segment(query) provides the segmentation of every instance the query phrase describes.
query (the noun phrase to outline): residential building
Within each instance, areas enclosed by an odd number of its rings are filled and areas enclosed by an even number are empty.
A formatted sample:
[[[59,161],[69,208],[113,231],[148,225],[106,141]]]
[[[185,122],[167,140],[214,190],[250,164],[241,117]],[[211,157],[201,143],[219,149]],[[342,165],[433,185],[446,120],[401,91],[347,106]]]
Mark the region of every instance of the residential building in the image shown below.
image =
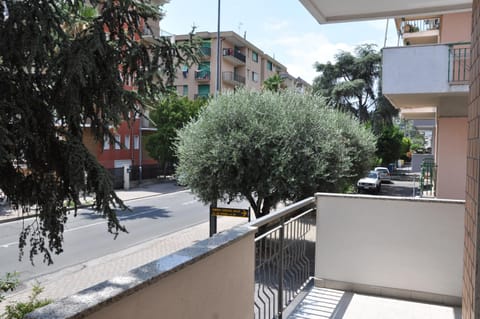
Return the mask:
[[[259,48],[233,31],[225,31],[220,33],[220,56],[220,91],[226,91],[233,90],[238,87],[244,87],[248,89],[259,90],[262,88],[263,81],[276,74],[288,74],[285,66],[272,57],[266,54]],[[200,97],[207,97],[213,95],[216,89],[217,55],[217,33],[211,32],[197,32],[194,36],[202,40],[200,51],[201,53],[199,64],[191,66],[184,66],[178,70],[176,81],[174,83],[178,94],[192,99]],[[189,39],[190,35],[175,35],[175,41],[185,41]],[[307,84],[304,80],[300,85],[302,88]],[[296,84],[292,82],[292,88]]]
[[[116,138],[116,142],[111,144],[108,140],[102,141],[97,141],[87,124],[84,130],[84,143],[89,150],[105,168],[112,170],[116,168],[122,168],[125,166],[135,167],[135,178],[138,179],[140,174],[139,167],[146,166],[154,166],[159,163],[149,156],[145,148],[145,136],[156,130],[146,117],[134,116],[128,123],[124,121],[115,129],[112,128],[112,132]],[[155,41],[155,37],[160,36],[160,30],[159,21],[148,21],[148,26],[142,21],[143,26],[142,41]],[[133,83],[129,83],[124,86],[125,90],[135,90]],[[166,3],[166,0],[154,0],[151,4],[158,5]],[[116,174],[120,176],[123,172],[119,170]],[[148,118],[148,110],[145,110],[145,114]]]
[[[402,117],[408,119],[434,119],[435,123],[433,154],[436,170],[435,194],[438,198],[465,199],[467,138],[467,127],[469,83],[471,11],[456,12],[431,15],[396,17],[395,22],[399,36],[399,41],[403,46],[383,49],[383,92],[396,108],[400,109]]]

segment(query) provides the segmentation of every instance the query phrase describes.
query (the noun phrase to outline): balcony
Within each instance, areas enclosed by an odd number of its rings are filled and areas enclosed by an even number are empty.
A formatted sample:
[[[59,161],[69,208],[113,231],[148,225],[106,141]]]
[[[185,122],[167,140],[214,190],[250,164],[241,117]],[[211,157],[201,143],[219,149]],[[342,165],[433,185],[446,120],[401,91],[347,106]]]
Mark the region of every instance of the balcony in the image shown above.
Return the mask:
[[[462,278],[464,226],[464,201],[395,198],[364,195],[316,194],[315,198],[308,198],[248,224],[231,229],[172,254],[35,311],[27,318],[133,318],[142,319],[160,315],[166,318],[329,318],[334,314],[339,318],[386,318],[459,318],[462,290]]]
[[[195,80],[198,82],[209,82],[210,80],[210,76],[211,74],[210,70],[198,70],[196,71],[195,72]]]
[[[442,103],[441,99],[448,98],[459,98],[463,100],[455,104],[466,104],[469,89],[468,82],[470,59],[470,46],[469,43],[445,44],[418,46],[392,47],[383,49],[383,92],[397,108],[437,107]]]
[[[433,17],[429,18],[410,20],[403,20],[401,21],[399,30],[403,38],[404,45],[434,44],[438,44],[439,40],[441,21],[441,17]]]
[[[246,81],[246,77],[242,76],[230,71],[224,71],[226,72],[222,72],[222,78],[223,82],[236,86],[238,86],[245,85]]]
[[[199,58],[202,60],[206,60],[210,59],[211,55],[211,47],[200,47],[199,52]]]
[[[238,50],[236,50],[232,48],[224,48],[223,51],[223,55],[224,59],[230,62],[235,66],[245,65],[246,61],[246,59],[245,55]]]

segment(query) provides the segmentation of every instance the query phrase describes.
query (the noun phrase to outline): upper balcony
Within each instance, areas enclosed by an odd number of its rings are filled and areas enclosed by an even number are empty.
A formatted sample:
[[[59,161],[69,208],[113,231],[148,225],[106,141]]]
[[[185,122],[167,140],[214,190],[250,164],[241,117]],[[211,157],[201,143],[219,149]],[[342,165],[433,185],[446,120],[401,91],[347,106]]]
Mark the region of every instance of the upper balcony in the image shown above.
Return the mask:
[[[223,48],[223,55],[224,59],[230,62],[235,66],[241,66],[246,64],[246,56],[238,50],[236,50],[232,48]]]
[[[418,46],[390,47],[383,50],[382,85],[383,92],[397,108],[436,107],[441,104],[441,99],[447,97],[457,97],[466,98],[469,91],[470,43],[455,43],[453,44],[442,44]]]
[[[382,197],[365,195],[317,194],[315,196],[289,206],[246,225],[234,228],[92,287],[40,309],[27,316],[31,319],[58,318],[151,318],[160,315],[165,318],[288,318],[295,303],[312,280],[315,286],[314,293],[321,292],[323,296],[310,294],[290,318],[331,318],[335,312],[335,318],[367,318],[458,318],[461,303],[464,239],[464,201]],[[410,299],[423,303],[408,303]]]
[[[439,41],[441,22],[441,17],[428,17],[421,19],[404,19],[406,18],[396,20],[397,28],[403,39],[404,45],[434,44],[437,44]]]

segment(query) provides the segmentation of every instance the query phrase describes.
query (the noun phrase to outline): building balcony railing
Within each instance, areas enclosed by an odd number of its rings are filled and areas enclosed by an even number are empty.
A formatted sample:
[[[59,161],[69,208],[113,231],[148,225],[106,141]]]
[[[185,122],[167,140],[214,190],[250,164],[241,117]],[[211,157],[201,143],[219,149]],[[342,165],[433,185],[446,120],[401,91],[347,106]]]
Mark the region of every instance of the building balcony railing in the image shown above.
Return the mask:
[[[210,81],[211,72],[208,70],[199,70],[195,71],[195,79],[200,82],[205,82]]]
[[[225,71],[223,72],[222,73],[222,80],[225,82],[236,86],[241,85],[245,85],[246,81],[246,77],[242,76],[230,71]]]
[[[438,97],[467,95],[469,91],[468,85],[470,65],[470,44],[466,43],[458,44],[442,44],[415,46],[391,47],[383,49],[382,70],[382,86],[383,92],[397,108],[415,108],[438,105]]]
[[[195,100],[198,99],[207,99],[211,96],[208,94],[194,94],[194,98]]]
[[[246,56],[242,53],[239,51],[232,48],[224,48],[223,50],[223,54],[224,58],[228,60],[234,64],[235,65],[244,65],[246,62]]]
[[[449,45],[448,66],[449,64],[448,79],[449,83],[453,84],[457,83],[460,84],[464,83],[468,83],[469,79],[471,61],[470,56],[471,47],[470,43],[455,43]]]
[[[440,28],[440,17],[435,17],[433,18],[422,19],[410,20],[406,20],[402,21],[401,26],[402,34],[407,33],[424,32],[422,31],[439,30]]]
[[[404,20],[401,22],[399,31],[403,38],[404,45],[423,44],[431,44],[438,43],[440,32],[440,27],[441,21],[440,17],[435,17],[431,18],[411,20]]]

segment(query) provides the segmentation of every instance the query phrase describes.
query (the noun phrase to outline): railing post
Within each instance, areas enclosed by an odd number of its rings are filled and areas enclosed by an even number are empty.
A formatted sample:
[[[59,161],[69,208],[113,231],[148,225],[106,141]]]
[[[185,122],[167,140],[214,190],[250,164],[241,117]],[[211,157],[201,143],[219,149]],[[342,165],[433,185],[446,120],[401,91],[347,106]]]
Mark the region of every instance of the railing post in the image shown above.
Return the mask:
[[[285,256],[284,251],[284,229],[285,225],[283,224],[282,224],[279,230],[279,251],[280,249],[279,257],[280,261],[279,264],[278,281],[279,279],[278,286],[278,313],[277,317],[278,319],[282,319],[283,317],[283,288],[284,270],[285,272],[284,265],[284,260]]]

